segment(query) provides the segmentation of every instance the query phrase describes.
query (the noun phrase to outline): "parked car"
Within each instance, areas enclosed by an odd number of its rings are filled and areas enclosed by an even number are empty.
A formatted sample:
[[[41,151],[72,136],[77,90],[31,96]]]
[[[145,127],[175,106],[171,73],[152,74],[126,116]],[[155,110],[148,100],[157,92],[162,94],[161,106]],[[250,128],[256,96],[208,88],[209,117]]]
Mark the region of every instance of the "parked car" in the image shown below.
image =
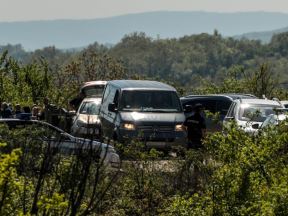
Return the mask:
[[[104,164],[113,168],[120,168],[120,159],[113,146],[99,142],[81,138],[75,137],[52,125],[46,122],[35,120],[6,119],[0,119],[0,125],[6,124],[10,130],[20,130],[24,128],[30,128],[30,134],[36,134],[39,140],[43,141],[43,144],[47,144],[49,143],[51,147],[58,148],[62,152],[67,153],[71,153],[75,152],[80,149],[85,150],[93,149],[97,152],[99,157],[103,160]],[[4,131],[5,134],[2,134],[2,140],[8,133]]]
[[[101,99],[107,81],[88,81],[90,82],[85,82],[80,89],[80,93],[84,95],[86,97],[100,97]]]
[[[288,101],[286,100],[282,101],[281,100],[282,105],[286,108],[288,108]]]
[[[109,139],[113,139],[122,142],[136,138],[145,142],[147,147],[151,147],[163,149],[168,149],[176,145],[181,145],[186,146],[186,137],[187,135],[185,127],[183,125],[185,118],[179,98],[175,89],[168,85],[160,82],[143,80],[114,80],[107,83],[103,96],[100,111],[100,116],[103,136]]]
[[[207,132],[211,132],[220,131],[222,130],[222,122],[227,113],[230,106],[235,99],[246,98],[256,98],[256,96],[248,94],[212,94],[208,95],[190,95],[183,97],[180,98],[182,105],[184,109],[186,118],[188,117],[192,114],[191,110],[195,105],[199,103],[203,105],[205,111],[208,111],[214,114],[219,113],[219,121],[215,120],[214,120],[210,117],[205,117]],[[191,107],[190,109],[187,107]]]
[[[101,126],[99,117],[99,113],[101,104],[101,98],[84,98],[76,114],[73,118],[73,120],[71,130],[71,134],[77,136],[87,138],[95,139],[99,139],[100,137]]]
[[[269,115],[274,114],[275,114],[275,110],[279,108],[283,108],[282,104],[277,101],[272,100],[260,99],[238,99],[240,100],[235,100],[231,105],[225,118],[224,119],[223,123],[225,127],[229,127],[231,120],[235,121],[238,126],[244,130],[249,133],[254,133],[258,128],[265,120]]]

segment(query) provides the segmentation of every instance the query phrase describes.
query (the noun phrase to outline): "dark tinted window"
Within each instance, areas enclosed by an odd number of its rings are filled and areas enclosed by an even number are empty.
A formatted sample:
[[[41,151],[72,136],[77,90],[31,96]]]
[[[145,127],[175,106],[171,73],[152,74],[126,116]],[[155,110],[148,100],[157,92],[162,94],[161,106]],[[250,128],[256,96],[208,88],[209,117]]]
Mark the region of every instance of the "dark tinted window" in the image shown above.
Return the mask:
[[[209,111],[213,113],[217,112],[216,106],[216,102],[218,101],[204,98],[196,98],[198,99],[193,99],[185,101],[182,102],[183,106],[189,105],[193,107],[192,108],[198,103],[202,104],[205,110]]]
[[[220,112],[220,114],[225,115],[226,115],[229,109],[232,102],[233,101],[227,100],[221,100],[217,102],[217,112]]]

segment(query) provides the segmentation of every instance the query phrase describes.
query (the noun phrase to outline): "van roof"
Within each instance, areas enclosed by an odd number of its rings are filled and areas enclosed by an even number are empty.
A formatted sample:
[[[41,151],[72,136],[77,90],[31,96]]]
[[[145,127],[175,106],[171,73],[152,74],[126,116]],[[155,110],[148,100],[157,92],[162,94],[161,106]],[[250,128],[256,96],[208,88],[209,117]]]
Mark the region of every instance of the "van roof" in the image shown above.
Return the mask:
[[[175,88],[167,84],[155,81],[145,80],[115,80],[107,82],[109,83],[120,88],[125,89],[140,89],[157,90],[163,90],[176,91]]]

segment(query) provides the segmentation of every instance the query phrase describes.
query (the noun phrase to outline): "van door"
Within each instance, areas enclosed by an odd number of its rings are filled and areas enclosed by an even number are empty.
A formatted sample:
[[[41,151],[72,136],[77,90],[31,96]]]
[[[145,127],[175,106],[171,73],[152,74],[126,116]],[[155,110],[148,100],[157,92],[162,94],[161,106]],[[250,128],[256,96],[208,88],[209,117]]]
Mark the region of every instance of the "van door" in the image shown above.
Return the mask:
[[[115,125],[115,121],[117,113],[118,112],[112,112],[108,110],[108,108],[109,104],[114,103],[115,103],[115,95],[118,99],[119,91],[119,90],[108,84],[105,89],[104,95],[103,96],[101,108],[100,113],[102,129],[102,134],[104,137],[113,138],[113,136]],[[116,102],[116,106],[118,105]]]

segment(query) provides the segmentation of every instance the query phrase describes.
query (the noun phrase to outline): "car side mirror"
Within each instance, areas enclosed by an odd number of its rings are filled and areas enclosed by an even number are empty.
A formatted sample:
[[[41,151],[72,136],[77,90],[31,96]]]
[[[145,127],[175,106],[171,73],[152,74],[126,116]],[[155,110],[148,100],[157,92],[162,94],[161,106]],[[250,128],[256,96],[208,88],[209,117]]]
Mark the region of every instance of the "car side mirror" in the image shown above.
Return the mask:
[[[252,124],[252,128],[255,129],[259,129],[259,125],[260,126],[257,122],[256,124]]]
[[[113,112],[117,112],[117,108],[115,104],[116,103],[110,103],[108,106],[108,111]]]

